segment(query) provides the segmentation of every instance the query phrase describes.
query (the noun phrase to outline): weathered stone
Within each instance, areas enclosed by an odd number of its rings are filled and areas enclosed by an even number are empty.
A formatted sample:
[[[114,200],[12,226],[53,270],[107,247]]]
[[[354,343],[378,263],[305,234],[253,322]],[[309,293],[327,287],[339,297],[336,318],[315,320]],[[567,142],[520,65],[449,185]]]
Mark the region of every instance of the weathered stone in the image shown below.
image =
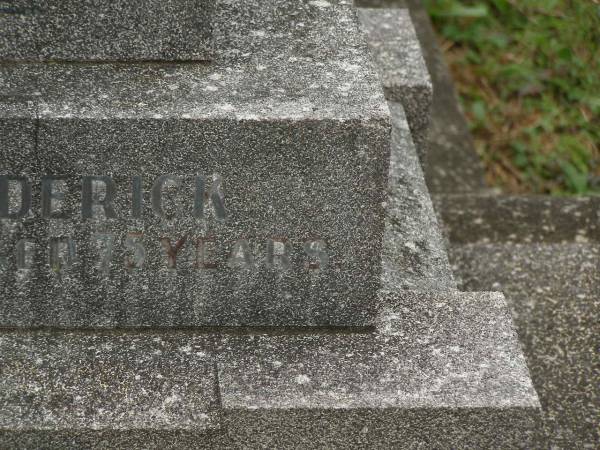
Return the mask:
[[[421,0],[381,0],[380,1],[398,4],[406,3],[410,8],[410,12],[432,82],[434,94],[427,143],[427,156],[424,167],[427,184],[432,193],[446,194],[456,192],[474,192],[486,190],[483,165],[476,152],[467,122],[461,110],[451,74],[447,66],[443,53],[438,45],[436,34],[432,26],[429,15]],[[375,2],[379,0],[363,0],[367,2]]]
[[[416,445],[443,447],[468,446],[503,447],[528,445],[539,406],[502,294],[489,293],[381,293],[375,331],[342,333],[329,331],[302,333],[288,331],[220,334],[197,336],[191,333],[93,333],[4,332],[0,338],[2,356],[0,446],[59,448],[126,446],[130,448],[274,448],[370,446],[412,448]]]
[[[433,89],[428,71],[421,50],[419,42],[408,11],[404,9],[384,9],[358,8],[359,16],[368,36],[368,42],[374,56],[380,75],[386,97],[389,101],[401,103],[404,108],[420,158],[424,161],[426,152],[426,139],[433,93]]]
[[[529,446],[539,406],[502,294],[456,292],[402,106],[392,103],[393,138],[390,162],[390,116],[349,1],[218,0],[214,16],[217,56],[212,64],[4,64],[0,71],[7,92],[0,103],[0,126],[5,129],[0,153],[0,204],[3,263],[0,275],[1,311],[0,348],[0,447],[14,448],[499,448]],[[32,326],[81,327],[88,330],[18,330]],[[100,327],[154,327],[150,330],[99,331]],[[43,176],[68,175],[65,183]],[[165,330],[186,325],[188,330]]]
[[[453,244],[472,243],[498,243],[502,242],[541,243],[577,241],[581,243],[591,241],[600,242],[600,197],[568,197],[564,198],[545,196],[465,195],[435,195],[434,200],[449,238]]]
[[[125,0],[9,0],[0,3],[0,60],[68,60],[72,61],[107,60],[209,60],[213,55],[212,37],[213,31],[212,17],[215,0],[147,0],[140,2]]]
[[[501,290],[506,293],[526,356],[534,384],[540,397],[542,412],[536,443],[537,448],[594,448],[600,439],[596,418],[600,416],[600,376],[597,370],[597,325],[600,321],[600,303],[597,296],[600,291],[600,249],[597,244],[553,243],[514,244],[497,242],[456,246],[451,253],[457,276],[463,279],[463,288],[472,290],[487,289]],[[554,202],[565,205],[563,199],[539,200],[538,210]],[[571,199],[575,212],[582,200]],[[577,229],[577,219],[573,216],[573,228]],[[544,235],[544,225],[540,223],[540,234]],[[527,202],[532,206],[533,198]],[[546,219],[546,225],[553,222]]]
[[[444,242],[441,235],[418,158],[404,114],[401,104],[389,103],[393,127],[387,204],[386,209],[386,224],[383,247],[383,283],[385,289],[408,289],[418,291],[454,290],[456,286],[448,260]]]
[[[433,89],[433,96],[428,128],[423,139],[417,135],[416,140],[425,151],[420,151],[420,155],[425,155],[422,161],[427,183],[431,192],[445,194],[452,192],[474,192],[486,190],[483,165],[476,153],[466,120],[459,105],[453,80],[437,41],[437,37],[431,23],[429,15],[421,0],[354,0],[356,6],[366,8],[391,8],[396,9],[409,8],[410,15],[427,69]],[[378,33],[393,33],[395,27],[385,30],[374,30]],[[391,10],[391,15],[403,15],[407,13]],[[404,48],[404,42],[395,47]],[[411,123],[411,129],[416,132]],[[391,48],[391,52],[398,51]]]
[[[389,113],[351,6],[342,2],[313,5],[314,1],[285,5],[286,13],[306,25],[290,37],[288,23],[281,18],[281,0],[262,8],[250,1],[219,10],[220,24],[228,18],[243,21],[232,33],[217,37],[225,50],[223,60],[210,65],[18,64],[1,67],[2,78],[33,97],[33,112],[10,113],[5,103],[0,103],[3,127],[15,119],[34,132],[34,150],[24,153],[20,138],[7,138],[1,150],[0,175],[26,176],[31,186],[31,206],[21,202],[20,187],[28,187],[24,180],[0,179],[10,201],[1,221],[6,265],[0,277],[3,290],[1,324],[5,326],[49,325],[67,327],[222,325],[363,325],[372,322],[374,299],[380,283],[385,191],[388,173],[390,133]],[[67,176],[66,183],[47,179],[43,196],[42,176]],[[54,198],[65,192],[65,201]],[[258,18],[263,29],[255,29]]]
[[[125,335],[97,334],[93,335],[34,332],[0,334],[0,430],[75,431],[84,435],[87,431],[153,429],[202,431],[219,427],[218,406],[212,339],[205,337],[192,337],[184,335],[165,335],[139,334]],[[5,447],[2,436],[0,436],[0,447]]]
[[[224,418],[230,436],[240,435],[255,447],[295,448],[303,445],[346,448],[359,445],[412,448],[416,445],[441,446],[445,447],[481,445],[493,447],[528,442],[538,404],[503,297],[497,294],[476,294],[454,293],[421,294],[406,292],[398,294],[383,294],[377,333],[359,335],[249,336],[225,337],[217,353]],[[403,426],[403,417],[409,421],[410,426]]]

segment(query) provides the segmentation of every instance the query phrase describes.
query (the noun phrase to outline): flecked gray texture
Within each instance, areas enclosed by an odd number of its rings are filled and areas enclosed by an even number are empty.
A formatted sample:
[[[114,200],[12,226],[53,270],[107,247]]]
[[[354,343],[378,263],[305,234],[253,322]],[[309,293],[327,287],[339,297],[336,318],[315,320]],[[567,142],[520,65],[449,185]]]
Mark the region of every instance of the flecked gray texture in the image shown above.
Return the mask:
[[[396,3],[407,3],[410,8],[410,12],[429,72],[434,89],[432,108],[427,144],[428,152],[424,167],[427,184],[432,193],[474,192],[486,189],[483,165],[476,153],[467,123],[459,104],[453,80],[437,41],[428,13],[420,0],[410,0],[404,1],[390,0]]]
[[[441,408],[387,409],[376,410],[330,409],[317,411],[304,409],[292,410],[232,410],[224,413],[224,423],[228,428],[229,438],[224,448],[246,449],[250,448],[307,449],[433,449],[481,448],[488,449],[531,448],[533,423],[537,413],[534,408],[509,407],[505,408],[482,407],[478,408]]]
[[[461,110],[456,93],[453,80],[441,51],[427,11],[420,0],[355,0],[355,4],[360,7],[371,8],[381,7],[386,8],[410,8],[410,14],[433,87],[433,96],[429,128],[425,142],[426,158],[422,161],[428,186],[433,194],[464,193],[482,191],[486,190],[483,165],[476,153],[466,120]]]
[[[481,446],[488,448],[526,447],[530,443],[539,407],[503,296],[496,293],[381,293],[376,331],[359,333],[320,332],[300,333],[288,331],[194,335],[188,331],[157,335],[153,332],[109,333],[13,332],[0,335],[2,373],[0,445],[16,448],[346,448],[353,445],[386,448]],[[17,405],[23,406],[16,415],[10,414]],[[148,408],[156,407],[155,414],[148,414]],[[36,383],[46,387],[36,391]]]
[[[30,450],[34,449],[55,450],[116,450],[147,450],[151,449],[156,450],[206,449],[210,450],[218,448],[223,439],[223,430],[211,429],[198,431],[180,430],[154,430],[150,429],[122,431],[118,430],[46,431],[48,430],[4,431],[0,430],[0,445],[10,450]]]
[[[401,104],[389,103],[393,129],[387,204],[386,209],[386,224],[383,247],[383,272],[382,277],[384,288],[391,289],[399,288],[421,291],[455,290],[456,286],[448,259],[444,242],[441,235],[418,158],[404,114]]]
[[[544,196],[516,196],[464,195],[434,195],[434,201],[450,240],[453,244],[485,242],[515,242],[530,243],[539,242],[543,243],[558,242],[600,242],[600,197],[567,197],[563,198]]]
[[[408,9],[384,9],[358,8],[359,17],[367,33],[367,39],[377,65],[387,100],[400,103],[403,105],[419,156],[424,162],[426,151],[426,139],[430,116],[433,93],[433,88],[421,50],[419,42]]]
[[[223,429],[200,432],[150,430],[123,432],[119,431],[53,432],[44,431],[0,432],[0,442],[12,450],[37,448],[62,450],[99,449],[111,450],[154,449],[272,449],[342,449],[353,448],[400,449],[429,448],[444,449],[467,448],[503,449],[512,448],[531,448],[532,436],[531,428],[536,412],[530,408],[442,408],[430,409],[339,410],[232,410],[223,413]]]
[[[0,60],[62,60],[79,61],[102,60],[210,60],[213,55],[213,16],[215,0],[145,0],[141,1],[117,0],[12,0],[0,2]]]
[[[258,7],[258,2],[219,3],[219,24],[231,18],[230,33],[216,36],[226,52],[212,65],[12,64],[0,67],[1,78],[10,86],[10,103],[23,96],[33,103],[34,111],[13,113],[9,102],[0,103],[3,128],[19,119],[35,145],[24,149],[20,139],[8,137],[1,149],[0,173],[25,174],[33,181],[33,214],[21,221],[2,220],[2,253],[8,265],[0,276],[4,292],[2,326],[45,325],[71,327],[218,325],[360,325],[372,322],[374,297],[379,287],[390,137],[389,113],[353,10],[346,2],[298,2],[292,4],[274,0]],[[113,206],[120,219],[81,219],[81,175],[111,175],[118,187]],[[47,174],[67,175],[69,220],[39,219],[40,176]],[[193,218],[193,178],[197,173],[206,176],[207,191],[219,174],[227,218],[217,221],[213,198],[205,204],[205,219]],[[75,236],[77,257],[71,269],[51,270],[48,263],[48,237]],[[161,175],[185,176],[182,188],[165,190],[168,218],[158,219],[152,211],[149,193],[153,182]],[[197,238],[215,236],[217,270],[195,270]],[[290,270],[283,270],[277,259],[271,268],[266,259],[267,239],[286,240],[291,247]],[[124,242],[129,232],[143,233],[147,269],[127,271],[133,247]],[[17,270],[14,246],[19,239],[31,237],[37,253],[34,268]],[[131,218],[131,176],[142,175],[144,209],[142,220]],[[308,242],[324,241],[330,263],[312,271],[319,261],[302,247]],[[108,266],[99,264],[105,243],[92,235],[98,232],[114,234],[114,251]],[[237,258],[229,267],[229,258],[239,239],[246,239],[254,261]],[[174,269],[169,270],[163,238],[172,246],[183,243]],[[299,25],[292,29],[284,18],[293,16]]]
[[[451,78],[437,44],[427,13],[418,0],[409,0],[412,16],[434,84],[434,100],[426,174],[427,183],[434,194],[436,207],[455,246],[450,255],[456,266],[455,278],[465,280],[461,287],[473,290],[501,290],[506,293],[544,413],[536,436],[528,448],[597,448],[600,444],[598,422],[600,401],[597,326],[599,319],[598,293],[600,289],[598,261],[598,207],[596,198],[509,197],[470,194],[485,191],[482,165],[474,150],[465,120],[458,106]],[[502,448],[526,446],[521,442],[511,442],[507,439]],[[363,0],[369,7],[378,0]],[[462,192],[468,195],[447,195]],[[488,445],[474,445],[479,449]]]
[[[598,296],[600,289],[600,249],[598,245],[569,243],[538,244],[493,243],[460,245],[454,248],[451,254],[457,273],[463,280],[463,287],[470,290],[489,289],[501,290],[506,293],[526,356],[534,384],[539,395],[543,411],[535,448],[596,448],[600,442],[598,419],[600,415],[600,363],[598,355],[598,325],[600,321],[600,303]],[[545,202],[540,201],[539,209],[543,208]],[[579,203],[571,199],[574,207]],[[562,203],[556,199],[547,201]]]
[[[149,335],[101,335],[30,333],[0,334],[0,430],[32,430],[79,431],[159,429],[200,431],[219,427],[212,343],[211,338]]]
[[[408,448],[428,440],[420,434],[413,434],[389,417],[408,415],[415,422],[424,422],[429,417],[444,416],[446,420],[435,421],[446,430],[431,438],[447,447],[470,440],[490,443],[505,433],[511,433],[526,442],[538,404],[505,302],[501,295],[486,293],[426,293],[403,292],[382,295],[382,307],[376,334],[359,335],[249,336],[230,336],[223,339],[218,351],[220,389],[223,407],[231,423],[228,428],[230,434],[242,433],[247,439],[263,439],[262,427],[285,429],[283,434],[268,434],[266,447],[291,448],[301,442],[315,442],[317,447],[334,443],[340,447],[362,443],[396,443],[406,439],[402,447]],[[497,417],[510,417],[499,413],[500,409],[513,412],[512,417],[528,418],[517,423]],[[458,416],[473,414],[473,407],[477,410],[469,424],[459,425]],[[356,432],[347,433],[348,424],[357,421]],[[460,432],[472,425],[474,434]],[[321,428],[310,425],[321,419]],[[481,429],[476,422],[485,422],[487,426]]]

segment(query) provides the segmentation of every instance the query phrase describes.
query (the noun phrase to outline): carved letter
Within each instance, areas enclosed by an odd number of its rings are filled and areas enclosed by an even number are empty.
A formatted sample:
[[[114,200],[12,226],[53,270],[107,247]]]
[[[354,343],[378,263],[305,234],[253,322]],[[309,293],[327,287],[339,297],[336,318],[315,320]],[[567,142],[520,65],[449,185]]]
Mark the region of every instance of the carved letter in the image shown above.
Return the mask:
[[[231,268],[251,268],[253,264],[253,257],[251,253],[248,241],[244,239],[239,239],[234,245],[232,250],[231,255],[228,261],[228,266]]]
[[[56,211],[55,205],[58,204],[65,202],[65,193],[55,190],[57,182],[61,182],[62,185],[66,184],[66,177],[62,177],[44,176],[42,179],[41,197],[42,215],[43,218],[58,219],[64,219],[68,218],[68,211]]]
[[[115,238],[114,234],[108,233],[95,233],[94,237],[98,243],[102,242],[104,245],[104,251],[97,266],[100,271],[106,275],[110,272],[110,264],[112,260],[114,245]]]
[[[125,267],[129,270],[133,270],[142,268],[145,261],[146,255],[145,249],[140,241],[143,237],[142,233],[128,233],[125,242],[125,246],[129,249],[133,251],[133,257],[125,257]]]
[[[112,204],[116,190],[115,184],[111,177],[107,176],[84,176],[82,184],[82,215],[83,219],[91,219],[94,215],[94,206],[102,206],[106,218],[116,218],[117,216]],[[102,199],[98,199],[100,191],[104,191],[104,195]]]
[[[214,246],[215,242],[215,237],[209,237],[207,238],[200,238],[197,240],[196,257],[196,263],[195,265],[197,269],[216,269],[218,265],[214,262],[207,262],[208,257],[207,255],[209,252],[208,248]]]
[[[183,246],[186,240],[185,236],[175,242],[175,245],[173,246],[169,238],[160,238],[161,243],[167,254],[168,261],[168,269],[176,269],[176,266],[178,253]]]
[[[25,239],[22,239],[17,242],[16,247],[16,265],[18,270],[24,270],[31,269],[33,266],[34,250],[33,252],[34,243],[30,242]]]
[[[308,261],[306,267],[311,270],[317,270],[326,268],[329,262],[329,257],[326,251],[326,245],[324,241],[320,240],[313,240],[305,242],[304,246],[304,250],[307,255],[311,258],[315,258],[319,261]]]
[[[55,272],[59,272],[63,269],[68,269],[72,267],[76,257],[76,249],[74,240],[69,237],[52,237],[50,240],[50,245],[49,260],[50,268]]]
[[[14,176],[0,175],[0,218],[17,219],[25,217],[28,213],[31,206],[31,186],[26,177]],[[20,184],[20,207],[18,211],[14,212],[10,211],[10,203],[11,198],[10,191],[10,182],[15,182]]]
[[[290,253],[291,255],[291,245],[287,239],[282,238],[267,239],[267,254],[266,265],[270,268],[279,268],[283,270],[287,270],[291,268]]]
[[[204,205],[209,199],[213,207],[216,218],[220,220],[226,220],[226,210],[224,204],[224,196],[222,195],[221,188],[222,180],[219,175],[215,174],[209,191],[206,193],[206,183],[204,177],[200,176],[196,176],[196,189],[194,203],[194,217],[201,219],[204,219]]]

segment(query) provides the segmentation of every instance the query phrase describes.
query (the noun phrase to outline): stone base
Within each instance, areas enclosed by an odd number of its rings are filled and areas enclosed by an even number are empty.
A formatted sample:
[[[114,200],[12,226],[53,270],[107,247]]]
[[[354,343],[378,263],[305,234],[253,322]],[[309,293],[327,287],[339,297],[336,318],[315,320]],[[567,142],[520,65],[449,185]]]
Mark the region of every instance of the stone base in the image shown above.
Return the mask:
[[[105,334],[52,332],[4,332],[0,338],[0,352],[3,356],[0,396],[0,447],[19,448],[35,447],[56,448],[84,445],[95,447],[161,447],[172,435],[177,446],[280,448],[344,447],[362,445],[381,447],[503,447],[526,444],[539,407],[503,296],[491,293],[441,293],[431,294],[407,292],[381,295],[376,331],[332,330],[293,331],[280,329],[199,334],[188,332],[165,333],[115,332]]]

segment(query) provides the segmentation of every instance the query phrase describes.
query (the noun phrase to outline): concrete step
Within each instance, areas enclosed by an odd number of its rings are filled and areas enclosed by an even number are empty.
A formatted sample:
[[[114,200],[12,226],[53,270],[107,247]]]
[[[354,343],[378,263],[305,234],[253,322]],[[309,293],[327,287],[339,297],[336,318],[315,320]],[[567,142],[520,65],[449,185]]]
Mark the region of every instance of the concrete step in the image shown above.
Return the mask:
[[[505,293],[527,358],[527,363],[543,408],[536,446],[540,448],[595,448],[600,439],[596,417],[600,417],[600,375],[596,369],[598,365],[598,325],[600,318],[600,245],[589,243],[534,243],[528,244],[502,242],[458,245],[451,250],[450,257],[455,269],[455,275],[462,280],[461,287],[470,290],[494,289]],[[573,199],[571,211],[577,211],[581,203]],[[575,223],[568,234],[577,233],[578,228]],[[571,215],[576,223],[584,215]],[[562,227],[557,220],[556,233]]]
[[[434,205],[449,239],[453,244],[480,243],[537,243],[600,242],[600,197],[567,197],[488,195],[483,194],[436,195],[433,197]]]
[[[110,333],[49,331],[3,332],[0,337],[0,386],[0,447],[73,448],[92,443],[92,447],[158,448],[171,437],[171,446],[205,448],[294,448],[403,447],[505,447],[528,441],[536,417],[538,405],[503,296],[490,293],[382,293],[376,330],[361,332],[258,330],[199,335],[193,331],[167,333],[114,331]]]

